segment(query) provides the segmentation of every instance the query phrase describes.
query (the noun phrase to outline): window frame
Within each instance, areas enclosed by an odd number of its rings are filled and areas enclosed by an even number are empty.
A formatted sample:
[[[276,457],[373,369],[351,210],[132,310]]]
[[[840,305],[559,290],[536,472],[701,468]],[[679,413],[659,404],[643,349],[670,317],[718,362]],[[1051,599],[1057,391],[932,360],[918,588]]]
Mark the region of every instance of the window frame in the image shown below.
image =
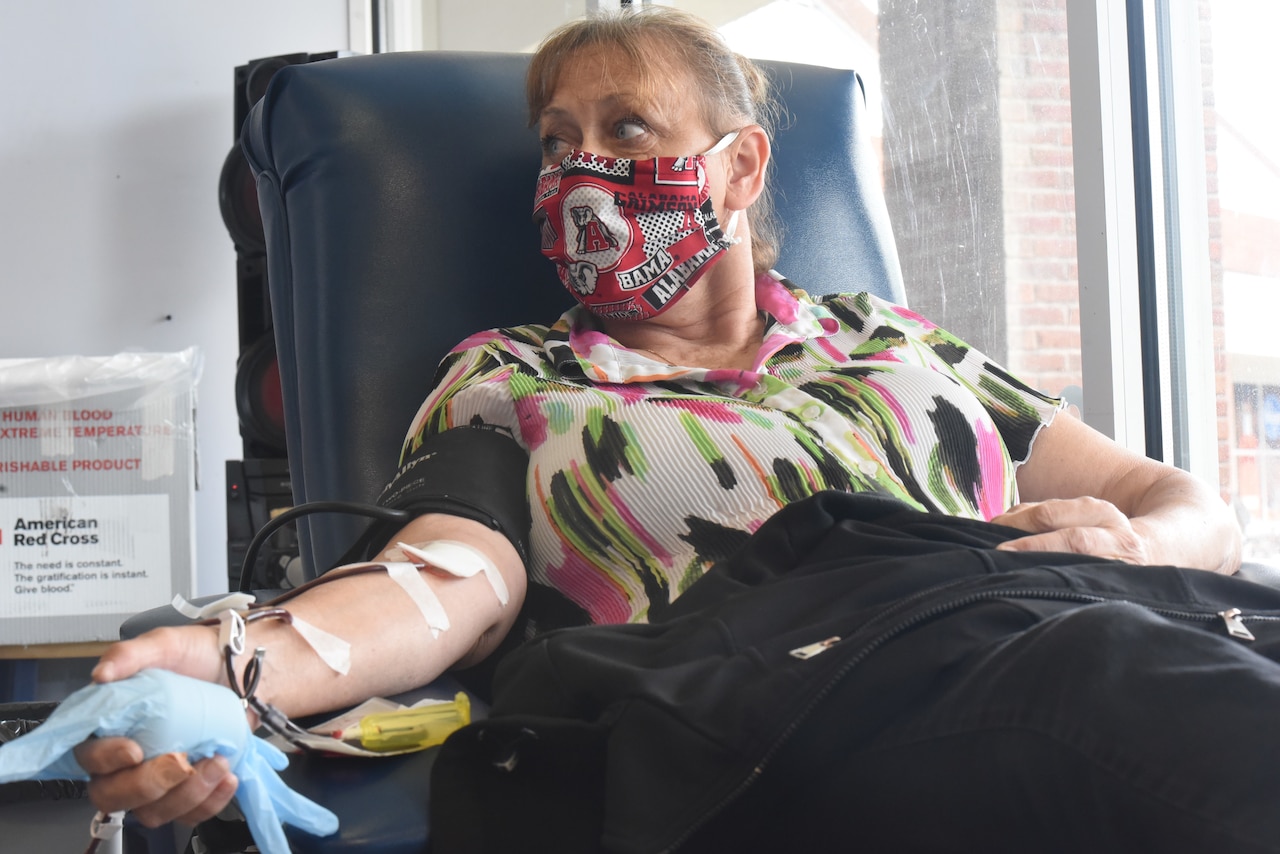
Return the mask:
[[[1115,0],[1067,0],[1080,297],[1085,421],[1137,453],[1147,453],[1144,435],[1147,402],[1143,393],[1138,243],[1127,5]],[[1218,487],[1216,418],[1195,418],[1193,413],[1216,412],[1212,317],[1198,12],[1195,5],[1164,0],[1134,0],[1146,4],[1144,19],[1155,36],[1153,70],[1159,97],[1149,98],[1154,116],[1149,155],[1157,216],[1164,224],[1157,269],[1164,274],[1159,352],[1168,355],[1163,386],[1171,393],[1160,396],[1158,417],[1166,437],[1164,459]]]

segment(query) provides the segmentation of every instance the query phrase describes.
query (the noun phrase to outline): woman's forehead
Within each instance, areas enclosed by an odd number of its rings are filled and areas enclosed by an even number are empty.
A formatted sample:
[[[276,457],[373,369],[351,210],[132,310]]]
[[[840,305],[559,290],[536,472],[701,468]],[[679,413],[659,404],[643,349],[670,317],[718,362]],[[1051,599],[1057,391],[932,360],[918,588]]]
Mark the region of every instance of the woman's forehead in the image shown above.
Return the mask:
[[[581,102],[613,102],[634,108],[657,108],[666,111],[679,102],[683,91],[686,101],[690,92],[689,71],[673,60],[666,50],[644,50],[644,60],[637,61],[622,50],[612,50],[603,46],[590,46],[566,57],[558,69],[543,114]]]

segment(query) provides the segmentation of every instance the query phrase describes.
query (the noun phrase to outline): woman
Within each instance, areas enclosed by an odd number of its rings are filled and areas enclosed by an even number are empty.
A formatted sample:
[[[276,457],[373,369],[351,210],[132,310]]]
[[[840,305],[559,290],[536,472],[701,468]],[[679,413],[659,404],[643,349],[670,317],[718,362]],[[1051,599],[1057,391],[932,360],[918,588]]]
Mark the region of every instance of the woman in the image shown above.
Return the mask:
[[[352,670],[338,677],[291,628],[265,621],[250,626],[251,643],[269,649],[259,696],[294,716],[420,686],[448,668],[484,661],[510,633],[527,594],[554,601],[531,615],[536,623],[645,620],[788,499],[827,485],[883,492],[926,508],[990,519],[1028,532],[1004,548],[1077,552],[1139,563],[1174,563],[1230,573],[1238,563],[1239,533],[1227,508],[1192,477],[1119,448],[918,318],[873,301],[852,297],[817,307],[768,274],[774,256],[761,200],[770,153],[763,79],[697,20],[660,6],[642,13],[572,25],[543,44],[530,71],[530,107],[543,139],[544,163],[536,204],[546,252],[583,306],[551,329],[532,327],[470,338],[446,362],[444,377],[410,430],[406,457],[475,416],[510,433],[531,455],[529,500],[535,511],[529,564],[509,537],[471,518],[440,512],[424,514],[392,538],[390,543],[464,542],[493,562],[510,597],[504,605],[488,579],[427,577],[452,625],[434,638],[414,604],[386,575],[370,574],[324,583],[289,603],[294,615],[352,643]],[[128,740],[104,739],[80,748],[81,765],[96,775],[90,793],[100,810],[131,809],[144,824],[204,820],[225,807],[237,785],[220,757],[190,768],[172,756],[144,762]],[[123,678],[144,667],[162,667],[213,681],[222,679],[216,631],[189,628],[162,630],[111,648],[94,671],[98,682]],[[651,163],[655,181],[632,206],[676,220],[662,244],[635,247],[624,235],[651,230],[592,200],[588,185],[617,168],[619,159]],[[850,414],[849,398],[877,391],[873,385],[830,369],[854,364],[882,368],[885,381],[926,383],[931,392],[896,424],[885,415],[894,387],[881,391],[866,423]],[[715,425],[734,418],[753,427],[751,446],[738,449]],[[610,417],[641,397],[650,420]],[[974,436],[968,452],[948,444],[960,424]],[[753,479],[752,459],[783,460]],[[645,283],[618,274],[649,269]],[[663,461],[678,436],[682,455]],[[862,337],[884,325],[896,335]],[[629,295],[642,289],[651,298],[641,305]],[[978,396],[995,379],[1000,391]]]

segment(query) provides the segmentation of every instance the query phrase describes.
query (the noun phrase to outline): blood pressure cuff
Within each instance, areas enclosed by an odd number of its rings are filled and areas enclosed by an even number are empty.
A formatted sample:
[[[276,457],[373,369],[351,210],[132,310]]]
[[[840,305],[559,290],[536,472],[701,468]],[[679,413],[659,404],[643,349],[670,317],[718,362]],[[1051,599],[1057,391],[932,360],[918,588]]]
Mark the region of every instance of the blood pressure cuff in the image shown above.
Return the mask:
[[[477,521],[503,533],[511,542],[527,565],[531,518],[526,494],[527,452],[504,430],[483,425],[458,426],[426,437],[420,447],[404,459],[397,472],[378,498],[377,505],[420,513],[445,513]],[[380,550],[398,526],[390,524],[370,538],[371,554]]]

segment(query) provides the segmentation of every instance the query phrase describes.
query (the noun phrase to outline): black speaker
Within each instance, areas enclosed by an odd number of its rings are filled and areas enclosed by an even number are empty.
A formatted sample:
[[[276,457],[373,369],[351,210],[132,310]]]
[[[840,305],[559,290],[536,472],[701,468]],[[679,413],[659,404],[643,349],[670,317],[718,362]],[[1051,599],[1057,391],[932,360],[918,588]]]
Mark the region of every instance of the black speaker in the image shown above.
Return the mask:
[[[233,145],[223,164],[219,180],[219,204],[223,221],[237,252],[238,356],[236,382],[236,403],[245,458],[255,459],[287,459],[278,367],[275,351],[265,257],[265,241],[254,179],[239,144],[240,131],[251,108],[262,98],[273,75],[285,66],[335,58],[337,51],[317,54],[297,53],[257,59],[235,68],[233,95]]]
[[[226,461],[228,545],[228,589],[237,591],[248,547],[259,530],[276,515],[292,506],[293,501],[287,461],[280,459]],[[298,586],[302,581],[296,530],[292,525],[286,525],[272,535],[259,552],[251,571],[251,589],[283,589]]]

